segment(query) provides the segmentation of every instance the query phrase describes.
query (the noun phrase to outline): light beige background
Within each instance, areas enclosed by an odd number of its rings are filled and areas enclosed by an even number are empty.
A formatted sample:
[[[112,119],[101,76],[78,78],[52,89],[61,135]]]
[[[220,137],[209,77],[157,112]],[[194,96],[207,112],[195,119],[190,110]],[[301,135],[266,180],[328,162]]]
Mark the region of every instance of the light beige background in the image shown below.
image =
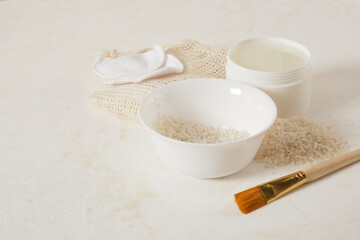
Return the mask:
[[[360,147],[360,1],[349,1],[205,1],[145,1],[64,1],[7,0],[0,3],[0,239],[308,239],[358,239],[360,226],[360,176],[360,164],[356,164],[335,174],[303,188],[247,216],[241,215],[233,201],[232,194],[294,170],[289,168],[266,169],[255,162],[239,173],[228,177],[212,180],[193,179],[174,172],[161,162],[144,130],[140,125],[97,110],[88,105],[88,96],[103,82],[91,72],[91,63],[102,49],[117,48],[126,52],[150,46],[156,43],[163,44],[189,38],[217,47],[228,47],[238,40],[254,36],[274,36],[290,38],[307,46],[313,54],[313,100],[308,115],[333,125],[355,149]]]

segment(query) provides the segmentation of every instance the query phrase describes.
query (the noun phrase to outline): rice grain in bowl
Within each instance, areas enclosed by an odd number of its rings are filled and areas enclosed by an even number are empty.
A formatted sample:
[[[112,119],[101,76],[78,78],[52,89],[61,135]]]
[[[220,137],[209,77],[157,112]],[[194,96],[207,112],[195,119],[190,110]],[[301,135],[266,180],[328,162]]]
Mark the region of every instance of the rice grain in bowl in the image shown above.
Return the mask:
[[[221,79],[190,79],[169,84],[154,91],[145,98],[139,109],[139,119],[147,130],[160,157],[173,168],[183,173],[194,177],[205,178],[214,178],[228,175],[238,171],[247,165],[254,157],[268,128],[274,123],[277,113],[276,106],[270,97],[260,90],[238,82]],[[200,123],[204,125],[218,127],[222,129],[233,129],[240,132],[247,131],[250,136],[235,141],[210,144],[186,142],[167,137],[159,133],[154,126],[160,113],[178,119]]]
[[[207,126],[201,123],[177,118],[163,114],[159,114],[153,126],[156,131],[161,134],[167,137],[178,140],[186,142],[199,143],[208,144],[212,144],[230,142],[234,142],[241,139],[248,137],[250,134],[246,131],[239,131],[233,128],[224,128],[211,126]]]

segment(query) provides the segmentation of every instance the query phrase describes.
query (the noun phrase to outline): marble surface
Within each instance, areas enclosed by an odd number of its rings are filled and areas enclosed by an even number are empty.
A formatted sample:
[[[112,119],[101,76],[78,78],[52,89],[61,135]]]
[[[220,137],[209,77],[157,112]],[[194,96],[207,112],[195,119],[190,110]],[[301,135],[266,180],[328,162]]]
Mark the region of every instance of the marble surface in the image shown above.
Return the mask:
[[[159,159],[148,136],[140,125],[93,108],[88,103],[88,96],[103,82],[91,72],[91,64],[101,49],[116,48],[129,51],[151,46],[155,43],[164,44],[188,38],[217,47],[228,47],[240,39],[256,36],[277,36],[293,39],[309,47],[313,57],[313,96],[308,115],[335,127],[356,150],[360,145],[360,1],[227,1],[186,1],[84,1],[52,1],[9,0],[0,2],[0,124],[0,239],[240,239],[358,239],[360,231],[360,164],[356,164],[305,187],[249,215],[241,215],[233,201],[233,193],[293,171],[289,168],[267,169],[253,162],[242,171],[227,177],[211,180],[194,179],[172,171]]]

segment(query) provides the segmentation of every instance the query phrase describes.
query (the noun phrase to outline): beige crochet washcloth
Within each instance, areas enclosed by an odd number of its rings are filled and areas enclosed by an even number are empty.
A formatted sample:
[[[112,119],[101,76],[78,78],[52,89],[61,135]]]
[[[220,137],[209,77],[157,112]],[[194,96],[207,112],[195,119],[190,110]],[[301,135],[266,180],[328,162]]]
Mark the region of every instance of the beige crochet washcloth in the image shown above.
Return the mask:
[[[146,95],[155,89],[164,85],[177,81],[193,78],[225,78],[226,49],[220,48],[214,48],[203,45],[193,40],[186,39],[178,43],[166,46],[165,51],[167,54],[171,54],[178,58],[184,65],[184,71],[179,74],[171,74],[157,78],[151,79],[138,83],[133,83],[118,85],[105,86],[101,89],[97,91],[90,96],[90,102],[94,104],[99,105],[106,110],[119,113],[134,119],[138,118],[137,112],[140,104]],[[117,57],[112,54],[111,57]]]

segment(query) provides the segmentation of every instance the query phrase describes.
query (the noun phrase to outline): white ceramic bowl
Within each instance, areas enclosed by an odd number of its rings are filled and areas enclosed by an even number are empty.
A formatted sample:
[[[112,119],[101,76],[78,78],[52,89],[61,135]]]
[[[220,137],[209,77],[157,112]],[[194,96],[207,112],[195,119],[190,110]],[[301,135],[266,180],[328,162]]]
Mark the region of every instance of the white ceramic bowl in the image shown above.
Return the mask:
[[[268,128],[273,124],[277,115],[277,109],[272,99],[262,91],[250,86],[234,81],[222,79],[202,79],[191,79],[173,83],[157,89],[148,95],[140,106],[139,115],[140,120],[147,130],[160,157],[173,168],[187,175],[200,178],[212,178],[225,176],[236,172],[243,168],[252,160],[256,153]],[[163,136],[154,130],[153,125],[159,113],[165,114],[188,120],[200,122],[207,125],[234,128],[240,131],[246,130],[250,133],[249,137],[235,142],[215,144],[199,144],[180,141]]]

